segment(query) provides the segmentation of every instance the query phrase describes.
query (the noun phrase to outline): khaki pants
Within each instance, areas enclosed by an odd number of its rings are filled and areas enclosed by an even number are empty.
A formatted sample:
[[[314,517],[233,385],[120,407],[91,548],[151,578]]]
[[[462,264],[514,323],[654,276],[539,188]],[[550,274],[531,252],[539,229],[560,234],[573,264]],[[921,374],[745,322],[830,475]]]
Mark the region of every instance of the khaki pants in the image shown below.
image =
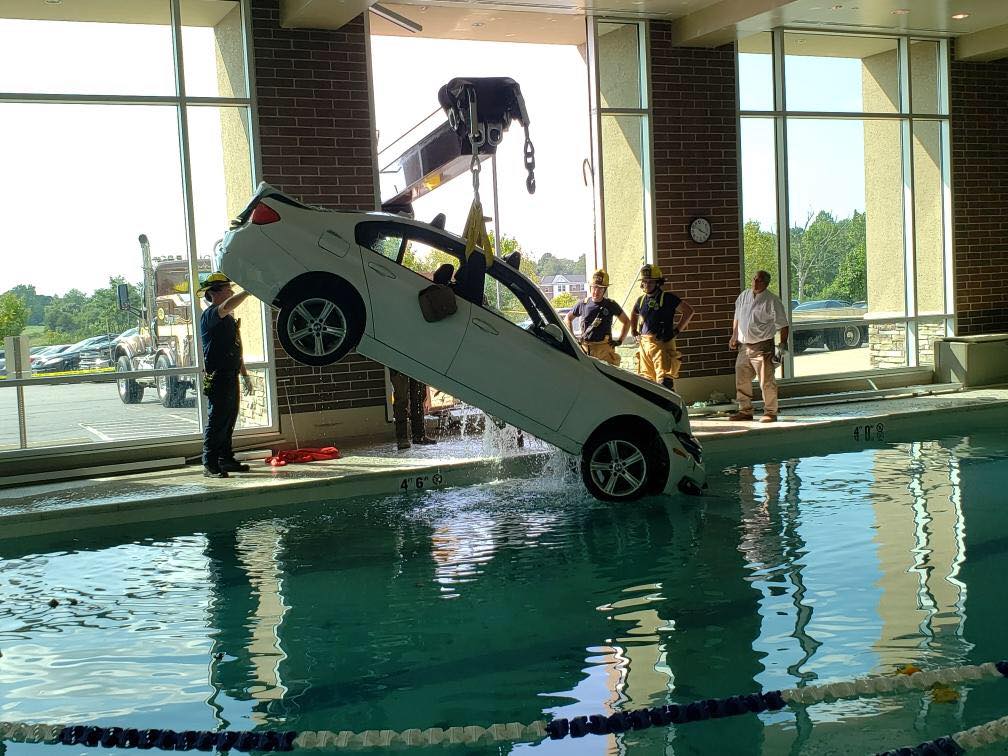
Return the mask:
[[[607,340],[596,342],[581,341],[580,344],[586,354],[614,366],[619,367],[621,360],[613,345]]]
[[[752,379],[758,377],[764,401],[764,414],[776,416],[778,412],[778,393],[775,377],[776,367],[773,363],[774,349],[774,339],[751,344],[739,344],[735,369],[736,377],[737,401],[740,412],[751,414],[753,409],[752,400]]]
[[[676,343],[674,339],[662,342],[649,335],[643,335],[639,337],[638,361],[638,373],[643,377],[656,383],[661,384],[664,378],[674,379],[678,377],[681,365],[681,354],[676,347]]]

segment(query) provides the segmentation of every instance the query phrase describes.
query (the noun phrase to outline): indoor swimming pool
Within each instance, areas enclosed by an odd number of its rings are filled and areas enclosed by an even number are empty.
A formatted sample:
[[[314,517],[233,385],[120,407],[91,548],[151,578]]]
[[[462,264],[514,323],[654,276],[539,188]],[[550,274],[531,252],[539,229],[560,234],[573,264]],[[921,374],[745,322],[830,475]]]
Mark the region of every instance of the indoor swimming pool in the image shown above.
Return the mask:
[[[563,474],[369,500],[361,499],[0,542],[0,720],[190,730],[398,730],[519,722],[621,711],[892,673],[906,664],[925,669],[1008,659],[1004,636],[1008,535],[1003,509],[1008,478],[1008,439],[998,430],[712,470],[704,497],[652,499],[629,506],[601,505]],[[943,736],[1008,714],[1008,680],[985,680],[939,690],[875,696],[614,735],[529,743],[424,748],[423,753],[509,753],[529,750],[550,754],[867,754]],[[71,753],[94,749],[6,742],[0,754]]]

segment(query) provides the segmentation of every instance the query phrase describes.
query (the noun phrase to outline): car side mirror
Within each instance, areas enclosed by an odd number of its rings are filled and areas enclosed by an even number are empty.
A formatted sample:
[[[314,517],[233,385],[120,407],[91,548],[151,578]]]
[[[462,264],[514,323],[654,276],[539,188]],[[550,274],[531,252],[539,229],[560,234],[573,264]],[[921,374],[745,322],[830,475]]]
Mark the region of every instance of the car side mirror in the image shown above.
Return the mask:
[[[563,343],[564,339],[563,332],[560,326],[554,323],[548,323],[543,328],[543,332],[556,342],[559,343]]]
[[[117,284],[116,293],[118,308],[121,311],[129,311],[129,286],[125,283]]]

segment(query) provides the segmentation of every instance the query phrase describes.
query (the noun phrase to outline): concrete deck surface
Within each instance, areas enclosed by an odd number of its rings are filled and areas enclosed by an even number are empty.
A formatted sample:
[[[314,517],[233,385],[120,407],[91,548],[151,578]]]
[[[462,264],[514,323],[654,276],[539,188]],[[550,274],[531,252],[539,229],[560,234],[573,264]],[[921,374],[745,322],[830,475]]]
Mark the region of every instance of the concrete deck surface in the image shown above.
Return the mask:
[[[390,443],[343,449],[343,459],[275,468],[253,459],[251,472],[220,480],[204,478],[200,466],[5,488],[0,488],[0,539],[77,529],[253,509],[289,503],[391,494],[424,488],[468,485],[487,480],[536,474],[550,453],[550,447],[532,439],[523,450],[514,448],[513,437],[491,429],[487,435],[446,438],[436,445],[399,451]],[[691,414],[692,428],[703,444],[708,472],[727,464],[745,464],[787,455],[835,452],[912,440],[921,432],[958,435],[980,427],[1004,427],[1008,416],[1008,386],[932,394],[923,386],[917,396],[792,407],[783,402],[778,423],[729,422],[730,408],[708,408]]]

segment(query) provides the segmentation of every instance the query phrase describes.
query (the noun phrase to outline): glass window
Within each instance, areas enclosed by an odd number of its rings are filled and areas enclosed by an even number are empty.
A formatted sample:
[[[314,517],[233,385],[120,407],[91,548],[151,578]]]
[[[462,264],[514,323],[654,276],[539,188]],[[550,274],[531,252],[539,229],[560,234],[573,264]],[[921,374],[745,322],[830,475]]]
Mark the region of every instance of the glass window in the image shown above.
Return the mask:
[[[770,119],[745,118],[741,122],[741,161],[743,236],[743,284],[752,280],[757,271],[766,269],[771,275],[770,289],[780,295],[780,284],[778,250],[776,187],[774,121]]]
[[[243,30],[240,3],[235,0],[186,0],[181,6],[182,40],[186,93],[188,97],[202,96],[243,98],[247,96],[243,43]]]
[[[823,35],[810,33],[784,33],[786,107],[790,111],[850,112],[886,113],[900,111],[897,40],[885,38]]]
[[[182,261],[187,249],[178,145],[177,110],[171,106],[71,105],[0,103],[0,116],[6,138],[0,142],[0,161],[11,180],[0,186],[0,203],[5,209],[5,247],[11,251],[0,270],[0,292],[20,286],[31,312],[26,333],[32,344],[73,344],[86,338],[107,334],[118,335],[155,317],[154,267],[162,257]],[[116,285],[128,284],[132,312],[118,310]],[[71,362],[66,358],[38,368],[50,374],[64,372]],[[101,360],[87,360],[82,369],[106,370],[111,366]],[[146,312],[141,292],[146,281],[151,298]],[[148,238],[151,256],[148,265],[141,237]],[[114,384],[103,387],[115,394]]]
[[[774,91],[772,45],[772,35],[768,33],[761,33],[738,40],[739,100],[741,110],[761,110],[770,111],[774,110]]]
[[[789,191],[789,250],[795,350],[795,375],[871,370],[866,319],[905,315],[901,148],[901,130],[899,121],[821,120],[790,119],[788,123]],[[824,350],[837,355],[819,356]]]
[[[95,10],[90,23],[70,21],[0,18],[0,92],[51,93],[97,93],[115,95],[174,95],[176,91],[169,2],[144,3],[116,2],[114,16],[123,23],[100,23],[101,10]],[[41,16],[47,8],[55,8],[38,2],[38,12]]]
[[[639,51],[639,28],[636,23],[624,24],[598,22],[598,54],[600,106],[604,108],[643,108],[640,82],[641,70]]]

